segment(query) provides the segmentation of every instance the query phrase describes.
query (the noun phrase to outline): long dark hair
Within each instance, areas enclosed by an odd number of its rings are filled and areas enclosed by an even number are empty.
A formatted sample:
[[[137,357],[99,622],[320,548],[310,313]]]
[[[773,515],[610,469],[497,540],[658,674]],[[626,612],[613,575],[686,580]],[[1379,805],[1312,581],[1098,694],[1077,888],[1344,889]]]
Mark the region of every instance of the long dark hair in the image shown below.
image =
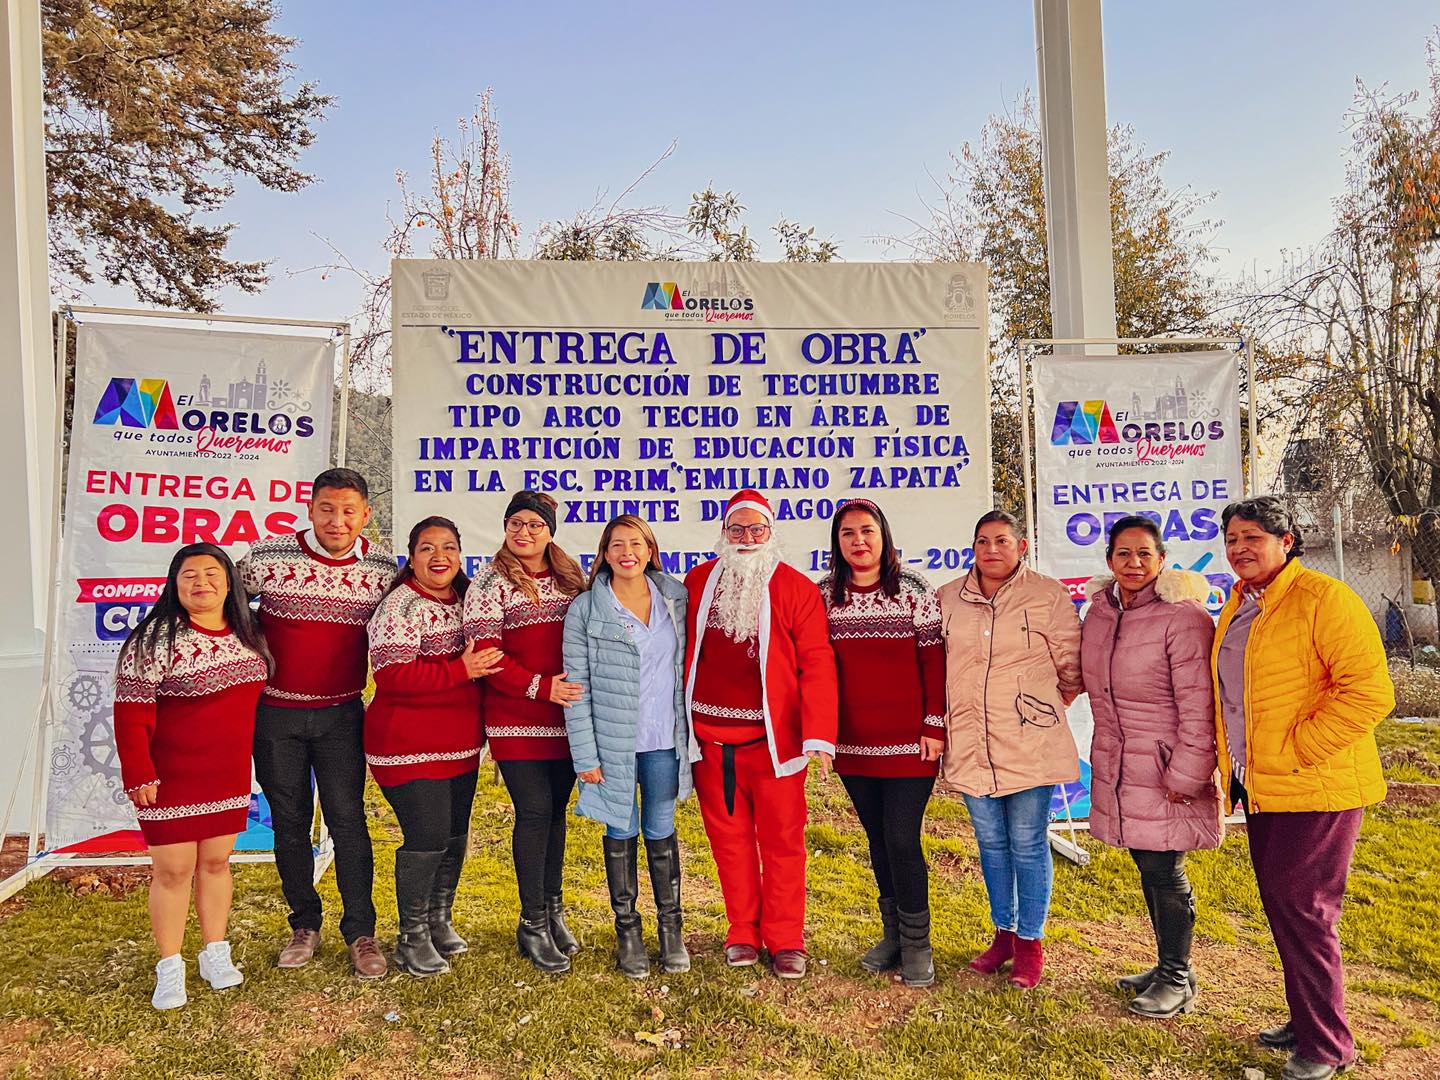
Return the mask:
[[[422,533],[430,528],[442,528],[448,530],[455,536],[458,548],[461,541],[461,536],[457,526],[452,520],[442,516],[434,515],[425,518],[415,524],[410,531],[408,539],[406,564],[397,574],[383,595],[382,599],[415,577],[413,566],[416,547]],[[452,584],[457,596],[462,599],[471,582],[464,570],[463,562]]]
[[[188,614],[178,599],[178,576],[186,560],[199,556],[213,557],[225,571],[228,591],[223,605],[223,614],[232,633],[245,645],[263,657],[269,673],[273,674],[275,664],[262,631],[249,606],[247,595],[232,561],[223,549],[210,543],[196,543],[180,547],[172,557],[161,594],[148,613],[127,637],[120,649],[117,669],[133,651],[144,662],[152,661],[158,649],[171,647],[182,621],[188,622]]]
[[[845,604],[847,589],[853,572],[842,555],[839,540],[840,529],[844,519],[849,513],[864,513],[872,517],[879,526],[882,539],[882,548],[880,556],[880,586],[886,596],[893,598],[899,595],[900,587],[901,565],[888,521],[878,505],[868,500],[851,500],[839,508],[832,519],[831,536],[831,602],[837,606]]]

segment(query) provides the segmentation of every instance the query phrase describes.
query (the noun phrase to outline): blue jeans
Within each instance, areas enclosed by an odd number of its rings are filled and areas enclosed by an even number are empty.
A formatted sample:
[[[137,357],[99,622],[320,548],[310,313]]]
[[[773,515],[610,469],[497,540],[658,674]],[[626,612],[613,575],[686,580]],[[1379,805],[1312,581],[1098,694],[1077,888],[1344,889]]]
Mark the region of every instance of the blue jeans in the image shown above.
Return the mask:
[[[643,833],[646,840],[658,840],[668,838],[675,830],[674,818],[679,785],[679,762],[676,749],[671,748],[637,753],[636,758],[636,771],[639,794],[632,808],[631,819],[627,829],[621,830],[607,825],[606,834],[610,839],[629,839]]]
[[[963,797],[969,811],[979,847],[982,874],[986,887],[994,926],[1028,940],[1041,940],[1048,914],[1053,880],[1053,866],[1047,831],[1053,784],[999,797]]]

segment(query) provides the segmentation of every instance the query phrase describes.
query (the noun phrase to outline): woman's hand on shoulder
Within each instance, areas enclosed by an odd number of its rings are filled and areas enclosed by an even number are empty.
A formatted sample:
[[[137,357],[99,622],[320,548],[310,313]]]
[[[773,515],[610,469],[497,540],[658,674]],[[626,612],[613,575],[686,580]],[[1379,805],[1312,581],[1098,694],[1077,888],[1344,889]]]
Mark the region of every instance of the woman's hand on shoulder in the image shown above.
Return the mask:
[[[504,659],[504,654],[500,649],[492,647],[481,649],[476,641],[471,641],[461,657],[466,669],[467,675],[472,679],[484,678],[499,670]]]

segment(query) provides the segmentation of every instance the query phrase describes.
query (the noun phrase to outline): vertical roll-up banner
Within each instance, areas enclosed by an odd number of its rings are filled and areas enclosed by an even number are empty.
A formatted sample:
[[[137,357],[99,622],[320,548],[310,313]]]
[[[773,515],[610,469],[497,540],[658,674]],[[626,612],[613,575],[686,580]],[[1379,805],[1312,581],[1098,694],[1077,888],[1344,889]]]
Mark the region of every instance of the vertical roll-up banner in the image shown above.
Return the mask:
[[[73,415],[63,529],[62,576],[46,835],[50,850],[89,851],[133,850],[144,846],[123,788],[113,738],[114,665],[120,644],[157,599],[173,553],[185,543],[213,542],[238,559],[255,539],[304,528],[311,480],[329,464],[334,347],[329,338],[114,323],[86,323],[78,327]],[[250,826],[236,845],[239,850],[269,850],[272,844],[268,810],[257,788],[251,803]]]
[[[972,523],[991,505],[985,267],[970,264],[720,264],[401,260],[394,262],[394,530],[398,537],[429,513],[450,515],[461,527],[469,570],[479,569],[501,544],[503,512],[512,494],[526,487],[550,493],[559,502],[556,542],[588,566],[606,522],[626,512],[653,524],[666,570],[681,576],[714,552],[728,495],[747,486],[765,493],[777,513],[776,534],[792,564],[817,577],[828,567],[830,517],[849,498],[870,498],[886,511],[905,564],[939,584],[970,568]]]
[[[1202,573],[1211,584],[1208,608],[1216,614],[1235,582],[1225,559],[1220,519],[1224,506],[1243,497],[1238,358],[1231,350],[1127,356],[1040,356],[1033,361],[1036,520],[1033,538],[1038,570],[1064,581],[1078,604],[1083,602],[1086,581],[1106,571],[1106,534],[1115,521],[1130,515],[1144,515],[1158,523],[1167,551],[1165,564]],[[1090,712],[1084,697],[1069,712],[1082,758],[1082,782],[1069,792],[1057,792],[1057,802],[1068,798],[1074,817],[1088,816]]]

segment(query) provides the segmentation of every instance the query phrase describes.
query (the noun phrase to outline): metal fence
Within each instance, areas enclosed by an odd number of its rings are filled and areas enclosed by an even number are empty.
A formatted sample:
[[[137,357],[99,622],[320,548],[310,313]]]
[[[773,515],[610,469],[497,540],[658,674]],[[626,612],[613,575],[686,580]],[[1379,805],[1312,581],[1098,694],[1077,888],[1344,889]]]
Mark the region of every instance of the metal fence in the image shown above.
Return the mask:
[[[1402,533],[1398,534],[1382,514],[1347,492],[1282,490],[1278,494],[1291,505],[1304,538],[1306,565],[1344,581],[1364,599],[1375,618],[1390,655],[1440,663],[1440,646],[1434,583],[1420,573],[1409,541]]]

